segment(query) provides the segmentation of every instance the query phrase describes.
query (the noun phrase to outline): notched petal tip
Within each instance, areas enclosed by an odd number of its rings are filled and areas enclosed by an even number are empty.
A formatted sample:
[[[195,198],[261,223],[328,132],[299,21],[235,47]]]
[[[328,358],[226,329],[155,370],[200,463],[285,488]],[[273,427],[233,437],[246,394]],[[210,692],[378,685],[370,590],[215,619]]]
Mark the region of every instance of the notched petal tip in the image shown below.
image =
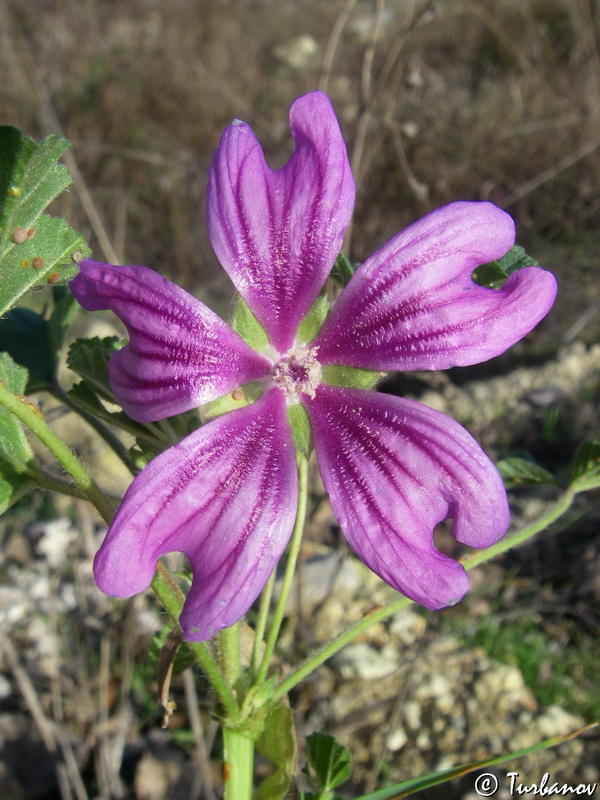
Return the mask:
[[[458,424],[444,415],[415,402],[383,394],[323,385],[318,386],[315,399],[305,402],[311,421],[320,471],[335,514],[352,548],[373,571],[395,588],[426,607],[439,608],[457,602],[467,591],[469,583],[463,567],[436,549],[433,542],[433,528],[444,519],[453,518],[453,534],[458,541],[476,547],[487,547],[504,535],[510,522],[506,494],[499,473],[472,437]]]
[[[433,212],[394,237],[359,268],[341,295],[316,340],[322,363],[386,370],[415,370],[442,369],[479,363],[502,353],[529,332],[547,312],[555,298],[554,278],[540,269],[527,268],[517,273],[499,290],[481,287],[472,281],[472,272],[477,266],[498,259],[508,251],[514,242],[514,222],[507,213],[489,203],[458,202]]]
[[[266,376],[270,367],[268,360],[253,350],[221,319],[208,308],[185,291],[149,268],[138,265],[120,267],[87,260],[72,283],[72,289],[79,302],[88,310],[111,309],[123,322],[129,331],[129,344],[113,356],[109,365],[109,376],[115,397],[129,416],[139,422],[150,422],[190,410],[223,395],[239,386]]]
[[[134,480],[127,492],[95,560],[95,577],[101,590],[119,597],[128,597],[146,588],[152,580],[158,558],[169,552],[178,551],[187,554],[193,573],[193,583],[186,599],[181,621],[191,641],[205,640],[239,620],[255,600],[285,549],[293,527],[297,502],[297,485],[295,452],[286,418],[286,405],[279,390],[271,390],[252,405],[221,417],[207,424],[153,460]]]
[[[298,99],[290,109],[290,121],[295,149],[289,161],[279,170],[271,170],[266,163],[261,146],[249,126],[229,127],[224,133],[211,164],[207,202],[207,220],[210,239],[217,256],[238,290],[269,335],[271,343],[278,352],[284,353],[292,346],[299,323],[306,314],[325,281],[339,251],[352,211],[355,189],[345,144],[330,101],[321,93],[312,93]]]

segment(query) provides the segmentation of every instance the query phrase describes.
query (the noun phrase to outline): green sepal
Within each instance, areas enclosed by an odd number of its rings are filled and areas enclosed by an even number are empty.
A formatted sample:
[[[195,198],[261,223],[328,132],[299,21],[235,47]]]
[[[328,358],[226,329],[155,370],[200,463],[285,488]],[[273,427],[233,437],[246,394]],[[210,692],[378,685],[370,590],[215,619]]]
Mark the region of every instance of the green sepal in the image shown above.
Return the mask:
[[[300,324],[297,334],[297,340],[303,343],[308,343],[314,339],[322,327],[329,312],[330,308],[327,295],[323,294],[318,296],[305,317]]]
[[[329,277],[341,286],[345,287],[352,277],[357,268],[352,264],[341,250],[335,261]]]
[[[571,488],[574,492],[578,493],[591,490],[600,487],[600,441],[590,441],[583,444],[579,449],[576,455],[571,476]]]
[[[145,447],[144,449],[137,444],[130,448],[128,452],[136,474],[145,468],[155,454],[154,454],[149,457]]]
[[[294,719],[292,711],[285,703],[279,703],[270,710],[265,722],[265,727],[255,744],[257,752],[275,766],[273,772],[259,784],[254,795],[254,800],[283,800],[290,788],[295,771],[296,759],[296,745]]]
[[[269,341],[265,331],[243,298],[239,297],[236,304],[231,322],[231,326],[250,347],[257,351],[262,353],[266,351],[269,345]]]
[[[287,406],[287,414],[288,420],[292,433],[296,450],[300,452],[307,460],[313,449],[312,431],[309,418],[305,408],[301,403],[294,403]]]
[[[71,229],[65,220],[43,213],[48,205],[70,185],[71,178],[65,165],[56,163],[70,145],[67,140],[55,135],[50,136],[38,144],[15,128],[8,126],[0,126],[0,152],[2,156],[0,163],[0,271],[3,277],[0,283],[0,316],[4,314],[32,289],[67,281],[78,273],[77,260],[90,253],[82,236]]]
[[[322,368],[321,379],[323,383],[334,386],[362,389],[367,390],[371,389],[384,377],[385,373],[365,369],[361,368],[349,367],[341,365],[330,365]]]
[[[529,256],[521,246],[513,246],[506,254],[499,259],[482,265],[476,268],[471,275],[474,282],[484,287],[496,289],[502,287],[510,275],[519,270],[525,267],[534,266],[539,266],[535,259]]]
[[[511,488],[538,485],[556,485],[556,481],[553,475],[549,472],[535,463],[527,459],[519,457],[512,457],[497,462],[496,466],[502,477],[506,488]]]
[[[230,412],[247,406],[258,400],[262,393],[262,389],[259,383],[250,383],[244,385],[234,391],[222,396],[207,404],[203,408],[203,416],[208,419],[214,418]]]
[[[13,414],[0,405],[0,513],[4,513],[5,510],[37,485],[31,474],[34,463],[34,456],[21,424]],[[18,395],[23,394],[28,380],[27,370],[17,365],[7,352],[0,354],[0,380],[5,388]]]

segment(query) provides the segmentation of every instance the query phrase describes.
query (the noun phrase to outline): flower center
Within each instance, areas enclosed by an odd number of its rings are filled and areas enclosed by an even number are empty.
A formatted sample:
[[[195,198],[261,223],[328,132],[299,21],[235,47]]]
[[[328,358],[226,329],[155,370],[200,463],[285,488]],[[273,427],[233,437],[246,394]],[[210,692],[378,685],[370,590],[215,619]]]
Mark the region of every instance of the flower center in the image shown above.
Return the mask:
[[[300,394],[308,394],[311,398],[315,398],[315,391],[321,377],[321,367],[316,357],[317,348],[309,348],[302,345],[291,349],[274,365],[272,374],[274,382],[283,389],[288,397],[298,400]]]

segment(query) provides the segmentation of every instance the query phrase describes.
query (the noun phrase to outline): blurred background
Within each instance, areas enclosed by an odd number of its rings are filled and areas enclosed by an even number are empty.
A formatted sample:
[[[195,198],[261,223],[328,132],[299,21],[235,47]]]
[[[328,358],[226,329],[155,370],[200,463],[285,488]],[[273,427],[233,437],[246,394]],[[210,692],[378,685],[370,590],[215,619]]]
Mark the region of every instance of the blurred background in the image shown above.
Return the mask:
[[[591,0],[168,0],[7,0],[0,7],[0,124],[13,124],[35,139],[59,131],[71,141],[73,187],[54,208],[89,239],[96,260],[146,264],[180,283],[222,314],[230,311],[234,292],[211,251],[203,215],[209,163],[224,127],[236,116],[252,124],[272,167],[283,165],[292,151],[287,112],[295,97],[319,87],[329,94],[340,120],[358,186],[355,216],[345,247],[352,260],[361,261],[401,228],[436,207],[458,199],[491,199],[516,218],[518,243],[560,279],[557,305],[535,332],[505,355],[477,368],[399,378],[385,387],[445,410],[467,426],[494,458],[525,453],[564,480],[577,445],[598,433],[600,294],[598,275],[600,246],[600,1]],[[405,624],[381,626],[347,662],[327,666],[294,700],[302,733],[319,727],[342,738],[355,752],[355,791],[512,747],[526,729],[532,742],[599,718],[597,650],[599,581],[598,508],[588,500],[566,527],[482,571],[469,602],[436,617],[416,611]],[[0,692],[0,785],[6,798],[217,797],[218,781],[208,726],[197,745],[201,723],[185,703],[203,691],[201,679],[177,678],[181,710],[164,736],[157,722],[155,673],[142,661],[159,618],[144,598],[123,605],[98,596],[88,569],[99,533],[88,510],[39,497],[14,508],[0,522],[0,615],[8,636]],[[597,740],[565,745],[530,767],[530,782],[550,767],[563,779],[599,775]],[[340,532],[315,482],[310,555],[336,556],[336,570],[356,562],[338,554]],[[285,656],[293,662],[318,633],[302,621],[316,610],[309,602],[291,614]],[[511,495],[516,523],[532,519],[556,497],[555,490],[538,489]],[[355,616],[388,596],[359,573],[348,606]],[[345,616],[318,599],[322,615],[338,631]],[[93,460],[99,445],[85,440],[81,452]],[[203,758],[205,782],[187,774]],[[456,797],[469,796],[469,779],[453,788]],[[367,711],[351,706],[358,692]]]

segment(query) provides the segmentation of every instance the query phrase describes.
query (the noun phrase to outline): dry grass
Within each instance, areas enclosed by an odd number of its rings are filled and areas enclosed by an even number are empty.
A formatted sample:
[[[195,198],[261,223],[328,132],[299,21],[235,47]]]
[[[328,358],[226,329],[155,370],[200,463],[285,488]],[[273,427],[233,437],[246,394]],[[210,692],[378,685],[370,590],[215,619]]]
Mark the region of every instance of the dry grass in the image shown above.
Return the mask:
[[[217,265],[206,234],[203,212],[208,165],[223,128],[235,116],[251,121],[274,167],[285,162],[291,146],[286,119],[292,99],[319,86],[329,93],[339,115],[359,186],[356,213],[348,244],[353,259],[361,260],[392,234],[427,211],[455,199],[492,199],[516,217],[520,241],[559,273],[563,300],[538,335],[535,352],[549,357],[571,330],[588,342],[598,334],[598,264],[600,201],[600,1],[588,0],[442,0],[430,6],[417,0],[119,0],[7,0],[0,9],[0,124],[14,124],[36,139],[58,128],[73,142],[72,155],[81,175],[74,190],[61,201],[61,212],[91,239],[95,258],[150,265],[185,285],[218,310],[227,309],[233,293]],[[26,629],[15,628],[17,640],[4,651],[14,690],[35,726],[57,763],[61,797],[132,797],[130,776],[118,773],[122,765],[136,762],[137,730],[148,749],[150,737],[136,718],[153,708],[154,695],[135,681],[135,675],[149,678],[136,658],[145,642],[128,649],[129,626],[136,617],[131,609],[124,618],[89,585],[89,551],[85,577],[70,574],[79,605],[71,617],[45,620],[56,633],[50,684],[23,655],[32,644]],[[313,38],[319,50],[300,67],[290,65],[278,48],[302,33]],[[214,797],[213,781],[207,777],[203,786],[187,783],[177,797]],[[2,532],[4,543],[30,519],[11,515]],[[201,730],[203,719],[181,717],[172,724]],[[12,557],[1,562],[2,577],[11,576]],[[14,800],[24,797],[17,786],[5,789]],[[178,690],[189,697],[195,692],[189,681]],[[204,759],[207,753],[199,746],[193,758]]]

